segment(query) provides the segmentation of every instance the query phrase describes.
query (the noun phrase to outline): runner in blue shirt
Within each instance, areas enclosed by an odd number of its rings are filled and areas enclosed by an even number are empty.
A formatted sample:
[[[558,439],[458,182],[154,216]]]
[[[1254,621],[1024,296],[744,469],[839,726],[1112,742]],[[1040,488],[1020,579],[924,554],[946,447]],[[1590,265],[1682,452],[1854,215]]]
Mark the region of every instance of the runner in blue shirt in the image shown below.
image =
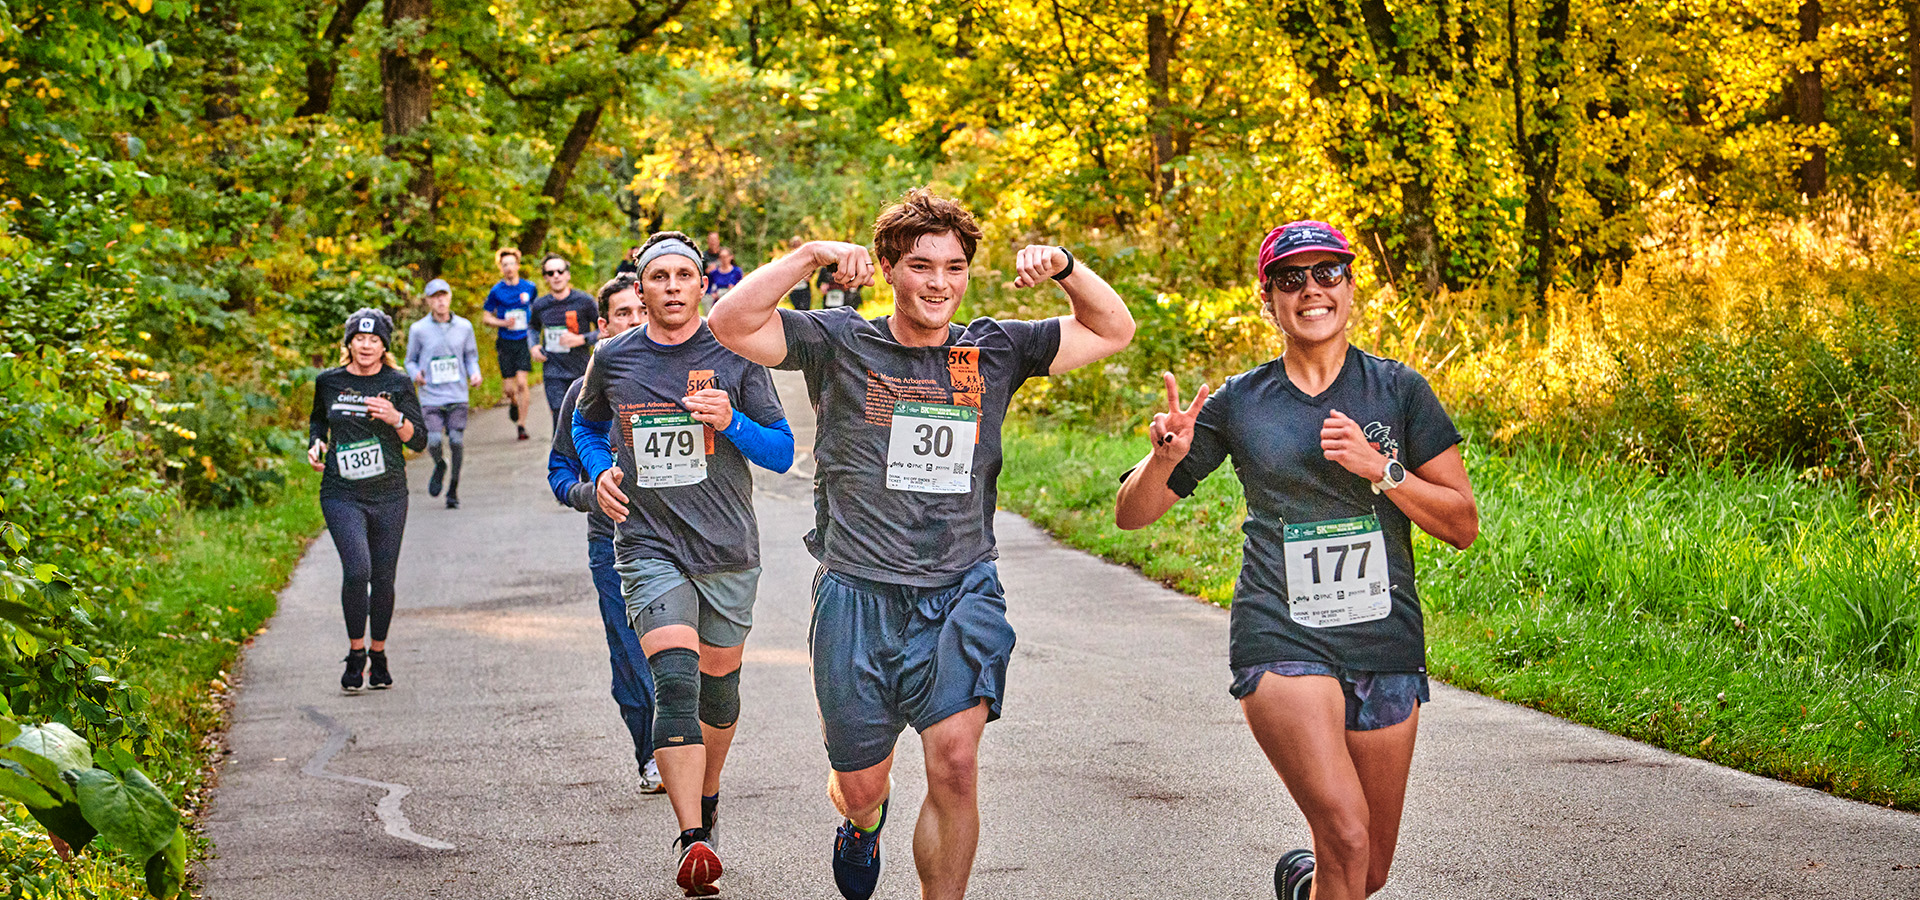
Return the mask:
[[[510,405],[510,417],[516,426],[519,441],[530,437],[522,424],[522,413],[530,408],[530,391],[528,376],[532,363],[529,336],[532,303],[538,290],[534,283],[520,278],[521,253],[514,247],[502,247],[496,253],[496,263],[502,279],[490,290],[483,307],[482,323],[497,329],[496,352],[504,394]]]

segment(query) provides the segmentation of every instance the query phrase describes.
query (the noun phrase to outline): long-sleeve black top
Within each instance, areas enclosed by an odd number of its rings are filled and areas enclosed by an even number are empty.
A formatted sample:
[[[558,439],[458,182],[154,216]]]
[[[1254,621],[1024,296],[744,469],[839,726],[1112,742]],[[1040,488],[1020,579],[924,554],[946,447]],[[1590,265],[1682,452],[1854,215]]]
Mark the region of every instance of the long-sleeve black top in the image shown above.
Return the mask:
[[[316,378],[314,402],[310,416],[310,440],[325,440],[328,446],[320,491],[320,498],[352,497],[365,500],[387,500],[407,493],[402,445],[395,428],[368,415],[365,399],[376,396],[389,400],[405,419],[413,424],[412,438],[404,444],[417,452],[426,448],[427,437],[422,411],[412,381],[399,369],[387,365],[373,375],[353,375],[342,366],[324,371]]]

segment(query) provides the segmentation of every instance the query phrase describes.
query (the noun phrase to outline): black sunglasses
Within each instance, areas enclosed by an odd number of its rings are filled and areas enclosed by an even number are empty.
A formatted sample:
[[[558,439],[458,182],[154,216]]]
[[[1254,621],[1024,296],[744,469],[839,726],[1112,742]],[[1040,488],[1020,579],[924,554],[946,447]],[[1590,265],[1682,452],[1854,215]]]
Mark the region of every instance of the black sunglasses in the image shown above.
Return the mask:
[[[565,274],[568,270],[564,269],[559,269],[557,270],[543,270],[545,275],[550,276]]]
[[[1295,293],[1305,288],[1309,273],[1321,287],[1332,288],[1346,280],[1350,274],[1349,264],[1344,262],[1323,262],[1312,266],[1270,266],[1266,273],[1268,283],[1271,288],[1282,293]]]

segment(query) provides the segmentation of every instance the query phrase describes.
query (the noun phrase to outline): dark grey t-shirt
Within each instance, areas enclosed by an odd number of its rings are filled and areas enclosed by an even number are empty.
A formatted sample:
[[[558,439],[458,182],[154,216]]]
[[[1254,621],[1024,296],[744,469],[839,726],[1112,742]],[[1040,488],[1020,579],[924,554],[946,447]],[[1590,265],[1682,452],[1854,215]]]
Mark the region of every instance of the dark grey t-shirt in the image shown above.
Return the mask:
[[[545,293],[533,301],[530,314],[530,340],[543,347],[546,358],[542,378],[573,380],[581,377],[593,355],[594,346],[598,338],[597,324],[598,306],[593,296],[577,289],[571,289],[565,298],[557,298]],[[547,349],[545,343],[548,329],[560,329],[587,337],[586,344],[562,351]]]
[[[1423,619],[1415,586],[1410,520],[1389,498],[1373,493],[1369,482],[1325,458],[1320,442],[1321,425],[1334,408],[1359,423],[1375,447],[1413,471],[1461,441],[1461,436],[1424,378],[1403,364],[1350,348],[1339,374],[1322,395],[1309,397],[1290,380],[1279,358],[1228,379],[1200,411],[1190,451],[1169,477],[1169,488],[1185,497],[1228,456],[1243,486],[1248,507],[1242,565],[1231,612],[1230,663],[1235,669],[1276,661],[1312,661],[1366,671],[1425,671]],[[1377,515],[1389,564],[1391,607],[1385,618],[1330,627],[1309,627],[1293,620],[1283,544],[1287,526],[1349,519]],[[1341,563],[1359,565],[1359,553],[1348,559]]]
[[[950,325],[946,346],[906,348],[894,339],[885,316],[866,321],[851,307],[809,311],[780,310],[789,352],[779,368],[802,370],[817,414],[815,499],[817,527],[806,537],[807,549],[829,569],[882,582],[931,587],[952,583],[974,564],[997,557],[992,529],[1001,463],[1001,429],[1012,394],[1028,379],[1046,375],[1060,347],[1060,320],[1025,321],[978,318],[966,326]],[[971,489],[958,493],[928,493],[888,488],[889,454],[896,405],[904,400],[977,409],[977,439],[971,451]]]
[[[629,496],[629,518],[617,526],[615,545],[619,560],[660,559],[671,561],[690,574],[740,571],[760,565],[757,525],[751,501],[752,482],[746,459],[724,436],[703,425],[706,477],[697,484],[641,489],[633,449],[633,418],[687,412],[680,399],[696,390],[711,387],[726,391],[736,413],[765,426],[786,418],[768,371],[720,345],[703,321],[696,335],[679,345],[662,345],[647,338],[644,327],[632,329],[599,344],[577,405],[588,421],[614,420],[610,441],[623,474],[622,490]]]

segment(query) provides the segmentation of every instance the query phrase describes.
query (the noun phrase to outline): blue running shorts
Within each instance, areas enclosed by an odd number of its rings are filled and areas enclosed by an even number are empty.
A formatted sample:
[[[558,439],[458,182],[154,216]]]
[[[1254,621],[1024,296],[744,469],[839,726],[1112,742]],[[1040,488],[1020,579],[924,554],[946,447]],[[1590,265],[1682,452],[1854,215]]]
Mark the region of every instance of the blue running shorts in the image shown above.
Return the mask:
[[[920,731],[987,700],[989,722],[1000,716],[1007,667],[1016,637],[1007,619],[1004,592],[992,560],[973,565],[954,584],[930,588],[879,582],[825,570],[816,575],[810,642],[813,676],[830,764],[837,771],[858,771],[887,760],[904,726]]]
[[[1407,720],[1419,704],[1430,702],[1429,682],[1424,672],[1373,672],[1341,668],[1317,662],[1299,661],[1277,661],[1236,669],[1230,692],[1235,699],[1244,699],[1255,691],[1262,676],[1269,673],[1286,677],[1318,675],[1333,677],[1341,684],[1345,697],[1345,728],[1350,731],[1370,731],[1393,726]]]

